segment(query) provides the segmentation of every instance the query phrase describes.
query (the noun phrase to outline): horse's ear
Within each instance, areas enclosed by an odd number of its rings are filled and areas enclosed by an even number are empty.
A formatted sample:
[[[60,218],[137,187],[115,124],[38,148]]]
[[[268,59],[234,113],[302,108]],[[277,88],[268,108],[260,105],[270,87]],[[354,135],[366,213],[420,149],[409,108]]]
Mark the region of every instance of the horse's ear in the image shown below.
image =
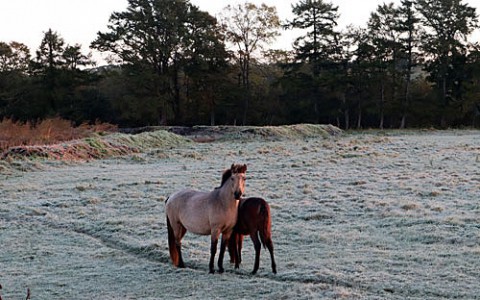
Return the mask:
[[[236,164],[232,164],[231,168],[230,169],[232,173],[232,174],[245,173],[247,169],[247,167],[244,163],[244,165]]]
[[[246,173],[247,169],[247,165],[245,164],[239,168],[239,173]]]

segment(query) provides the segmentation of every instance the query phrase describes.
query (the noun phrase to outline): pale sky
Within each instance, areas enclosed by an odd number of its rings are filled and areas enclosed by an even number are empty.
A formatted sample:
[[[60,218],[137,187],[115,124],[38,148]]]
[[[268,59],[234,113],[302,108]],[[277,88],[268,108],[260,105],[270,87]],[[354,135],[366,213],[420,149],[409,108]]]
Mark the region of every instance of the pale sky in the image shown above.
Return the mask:
[[[26,44],[33,54],[40,44],[45,32],[50,28],[64,38],[66,44],[72,45],[78,43],[83,46],[83,52],[87,53],[93,51],[88,48],[90,44],[96,37],[98,31],[105,31],[108,23],[108,19],[112,12],[125,10],[127,6],[127,0],[0,0],[0,41],[5,42],[17,41]],[[340,19],[338,27],[343,28],[349,24],[365,26],[370,14],[379,5],[391,0],[329,0],[335,5],[339,6]],[[226,6],[246,2],[242,0],[189,0],[195,5],[215,16]],[[299,0],[249,0],[248,2],[259,4],[264,3],[270,6],[276,6],[278,14],[281,20],[292,19],[291,5]],[[282,35],[271,48],[284,49],[290,48],[298,33],[282,31]],[[480,0],[466,0],[469,4],[477,9],[477,15],[480,14]],[[480,42],[480,35],[478,30],[471,41]],[[95,58],[99,59],[99,54],[93,53]],[[392,0],[398,4],[401,0]]]

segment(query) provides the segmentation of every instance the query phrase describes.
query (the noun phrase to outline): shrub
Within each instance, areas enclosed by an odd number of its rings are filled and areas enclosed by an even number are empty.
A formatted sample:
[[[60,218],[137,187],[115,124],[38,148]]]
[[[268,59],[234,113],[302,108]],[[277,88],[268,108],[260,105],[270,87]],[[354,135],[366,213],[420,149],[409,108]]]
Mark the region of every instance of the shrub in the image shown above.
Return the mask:
[[[32,145],[45,145],[72,140],[78,139],[90,136],[94,133],[98,133],[116,131],[116,126],[110,124],[100,123],[96,123],[92,125],[84,124],[75,127],[70,121],[59,118],[45,119],[39,123],[35,124],[28,122],[25,123],[15,122],[9,119],[4,119],[0,124],[0,152],[10,147]]]

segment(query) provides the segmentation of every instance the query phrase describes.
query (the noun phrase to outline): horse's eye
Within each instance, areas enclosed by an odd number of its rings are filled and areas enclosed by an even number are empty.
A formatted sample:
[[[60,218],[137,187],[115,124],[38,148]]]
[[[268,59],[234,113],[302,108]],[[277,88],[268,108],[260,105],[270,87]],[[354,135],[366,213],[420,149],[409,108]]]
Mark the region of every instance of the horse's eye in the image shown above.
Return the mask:
[[[232,182],[233,180],[234,182],[234,178],[230,178]]]

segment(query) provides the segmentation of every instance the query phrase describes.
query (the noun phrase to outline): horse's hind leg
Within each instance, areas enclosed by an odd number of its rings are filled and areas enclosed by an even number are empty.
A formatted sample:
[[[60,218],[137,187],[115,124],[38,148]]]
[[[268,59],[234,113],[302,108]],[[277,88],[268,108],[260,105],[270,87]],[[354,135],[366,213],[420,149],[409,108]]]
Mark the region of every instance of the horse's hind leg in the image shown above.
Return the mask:
[[[228,250],[230,258],[230,263],[235,263],[235,265],[237,260],[236,257],[236,252],[237,242],[236,238],[237,234],[236,233],[232,233],[228,243]]]
[[[252,272],[252,274],[256,274],[257,270],[258,272],[260,256],[261,247],[261,243],[258,237],[258,236],[257,232],[254,233],[250,235],[250,236],[254,244],[255,252],[255,259],[254,268]]]
[[[180,258],[179,252],[179,248],[177,242],[176,235],[175,235],[173,227],[172,227],[169,219],[167,215],[167,223],[168,241],[169,251],[171,259],[173,264],[178,267]]]
[[[181,240],[184,236],[186,232],[186,228],[182,225],[180,225],[179,232],[179,237],[176,241],[176,246],[178,254],[178,267],[180,268],[184,268],[185,266],[182,256],[181,249]]]
[[[238,268],[242,261],[241,253],[242,249],[243,240],[243,236],[242,234],[238,234],[237,241],[237,245],[236,252],[237,250],[236,257],[236,266],[234,267]]]
[[[271,259],[272,268],[272,272],[275,274],[277,273],[275,260],[274,259],[274,254],[273,243],[271,237],[268,237],[266,240],[266,246],[268,249],[270,253]]]

